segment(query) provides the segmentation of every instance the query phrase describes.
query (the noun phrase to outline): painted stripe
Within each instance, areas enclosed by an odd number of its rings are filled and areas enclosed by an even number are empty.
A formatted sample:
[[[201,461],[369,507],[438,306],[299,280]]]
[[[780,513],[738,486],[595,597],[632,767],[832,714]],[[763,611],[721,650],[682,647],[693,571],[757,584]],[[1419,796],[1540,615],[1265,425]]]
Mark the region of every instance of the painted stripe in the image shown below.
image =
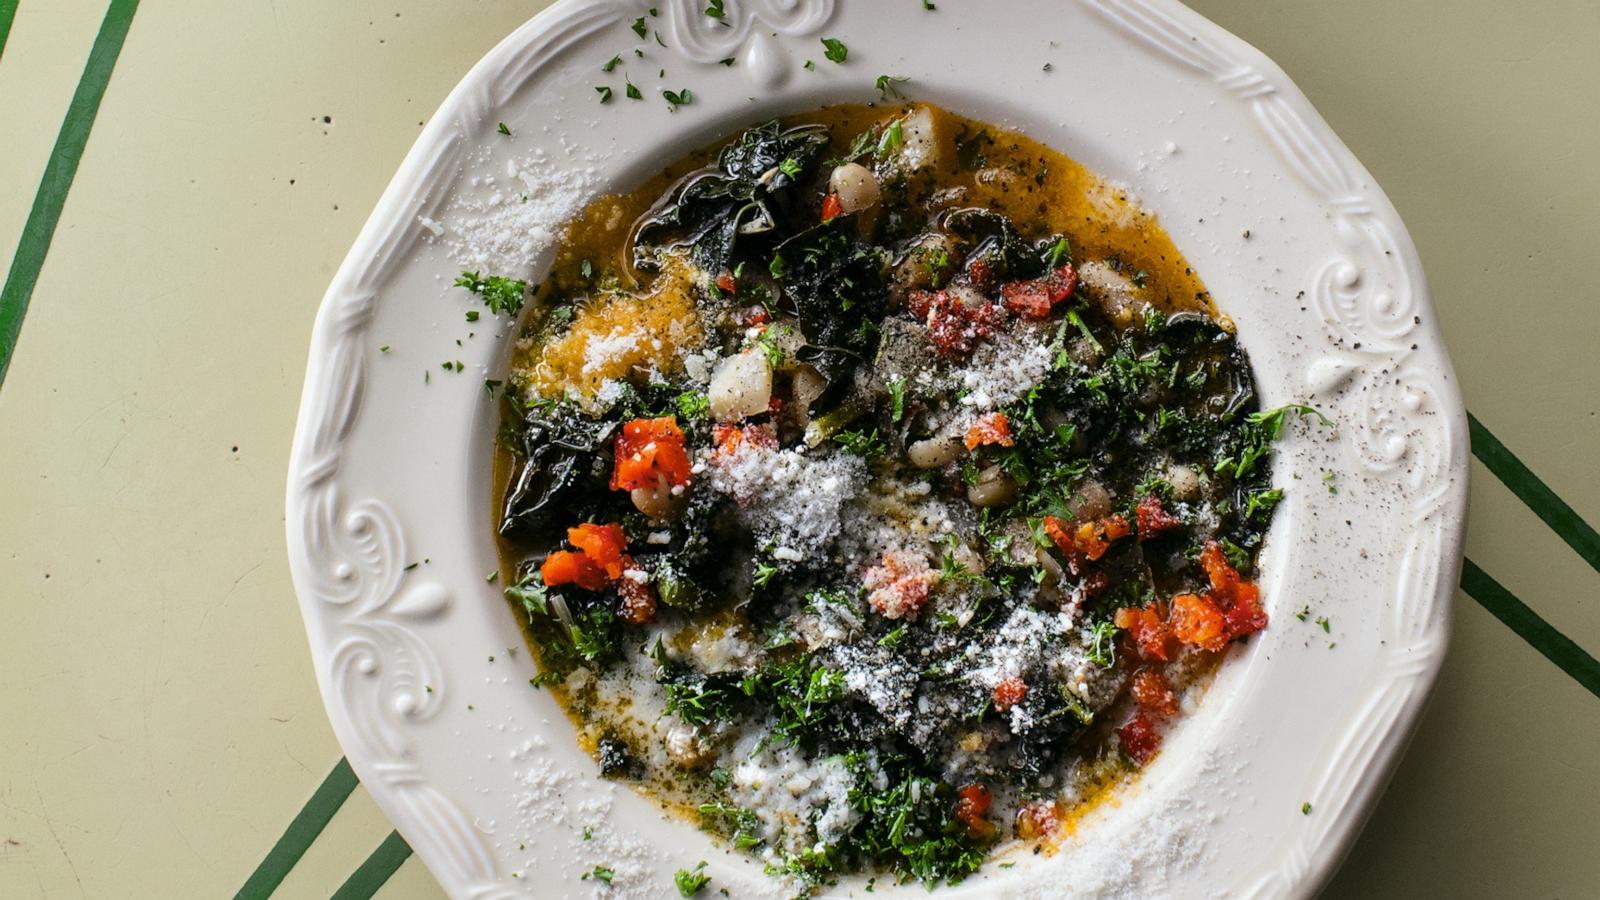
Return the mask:
[[[19,5],[21,0],[0,0],[0,58],[3,58],[4,49]]]
[[[1461,585],[1463,590],[1498,619],[1596,696],[1600,698],[1600,662],[1579,646],[1546,622],[1531,609],[1469,559],[1464,559]]]
[[[406,859],[412,855],[412,849],[397,832],[392,832],[350,876],[346,881],[332,896],[332,900],[367,900],[376,894]]]
[[[347,760],[342,757],[329,773],[235,896],[235,900],[263,900],[271,895],[321,833],[357,785],[358,781]]]
[[[134,16],[139,0],[111,0],[54,146],[0,296],[0,386],[12,357],[26,312],[104,93]],[[14,15],[17,0],[9,0]]]
[[[1472,451],[1477,458],[1541,519],[1594,569],[1600,573],[1600,534],[1592,527],[1538,477],[1469,412],[1468,417]]]

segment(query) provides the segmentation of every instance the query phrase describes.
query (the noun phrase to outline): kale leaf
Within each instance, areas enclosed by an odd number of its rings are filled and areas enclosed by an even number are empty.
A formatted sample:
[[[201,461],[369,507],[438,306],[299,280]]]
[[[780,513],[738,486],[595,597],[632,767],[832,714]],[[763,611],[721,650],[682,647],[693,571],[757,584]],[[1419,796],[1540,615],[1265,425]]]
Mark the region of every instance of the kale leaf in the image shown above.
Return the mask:
[[[735,244],[742,239],[794,230],[800,199],[794,185],[815,167],[830,139],[824,126],[805,126],[784,130],[777,120],[747,131],[722,151],[717,165],[689,175],[644,217],[634,238],[633,257],[635,266],[644,271],[658,271],[664,251],[687,247],[699,267],[713,273],[731,270]]]
[[[571,502],[584,492],[585,486],[606,475],[606,456],[601,451],[616,430],[616,423],[591,420],[576,411],[559,407],[552,410],[536,407],[529,413],[521,434],[520,447],[523,460],[512,482],[503,511],[500,534],[536,538],[546,536],[566,527],[568,517],[551,513],[564,513]]]

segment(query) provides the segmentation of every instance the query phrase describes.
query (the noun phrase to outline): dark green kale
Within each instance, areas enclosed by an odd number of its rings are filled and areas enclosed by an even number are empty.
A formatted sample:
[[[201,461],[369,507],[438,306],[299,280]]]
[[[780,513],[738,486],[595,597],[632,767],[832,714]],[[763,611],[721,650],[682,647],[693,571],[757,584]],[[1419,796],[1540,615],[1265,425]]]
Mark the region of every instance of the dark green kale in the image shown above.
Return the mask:
[[[520,463],[508,489],[499,532],[534,540],[554,534],[570,525],[570,505],[581,496],[603,490],[611,462],[604,450],[617,428],[616,422],[596,421],[570,407],[534,407],[528,411],[519,439]]]
[[[687,247],[698,265],[712,273],[732,270],[736,244],[757,244],[747,256],[759,256],[761,245],[770,248],[773,236],[795,231],[802,197],[796,185],[813,172],[830,139],[823,126],[805,126],[784,130],[776,120],[747,131],[720,153],[718,166],[689,175],[641,220],[633,247],[634,265],[644,271],[657,271],[663,251]]]

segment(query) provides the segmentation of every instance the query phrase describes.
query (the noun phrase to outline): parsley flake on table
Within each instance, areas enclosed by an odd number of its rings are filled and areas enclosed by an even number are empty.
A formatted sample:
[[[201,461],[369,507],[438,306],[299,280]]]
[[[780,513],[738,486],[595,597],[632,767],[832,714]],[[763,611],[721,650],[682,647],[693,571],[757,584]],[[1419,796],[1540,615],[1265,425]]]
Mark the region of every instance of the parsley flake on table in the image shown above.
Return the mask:
[[[514,316],[521,311],[527,286],[526,281],[499,276],[481,276],[475,271],[464,271],[456,280],[453,286],[464,288],[478,295],[493,313]]]

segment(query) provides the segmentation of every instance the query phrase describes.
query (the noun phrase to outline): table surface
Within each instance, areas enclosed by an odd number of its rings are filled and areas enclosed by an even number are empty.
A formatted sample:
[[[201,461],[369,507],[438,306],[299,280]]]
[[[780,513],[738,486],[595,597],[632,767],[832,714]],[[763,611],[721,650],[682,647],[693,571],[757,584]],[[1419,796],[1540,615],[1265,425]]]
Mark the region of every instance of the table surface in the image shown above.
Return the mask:
[[[0,396],[0,897],[261,896],[286,871],[273,897],[439,897],[440,891],[345,768],[319,699],[286,564],[282,510],[287,459],[313,314],[327,282],[426,118],[473,61],[540,7],[543,0],[275,0],[269,3],[109,0],[0,0],[0,249],[17,248],[0,308],[0,327],[27,311]],[[1327,897],[1600,897],[1600,677],[1588,652],[1600,652],[1600,541],[1583,521],[1600,522],[1599,442],[1600,284],[1600,5],[1583,0],[1527,4],[1377,0],[1199,0],[1199,10],[1263,49],[1289,72],[1392,196],[1420,248],[1476,430],[1467,589],[1458,593],[1455,642],[1413,745]]]

